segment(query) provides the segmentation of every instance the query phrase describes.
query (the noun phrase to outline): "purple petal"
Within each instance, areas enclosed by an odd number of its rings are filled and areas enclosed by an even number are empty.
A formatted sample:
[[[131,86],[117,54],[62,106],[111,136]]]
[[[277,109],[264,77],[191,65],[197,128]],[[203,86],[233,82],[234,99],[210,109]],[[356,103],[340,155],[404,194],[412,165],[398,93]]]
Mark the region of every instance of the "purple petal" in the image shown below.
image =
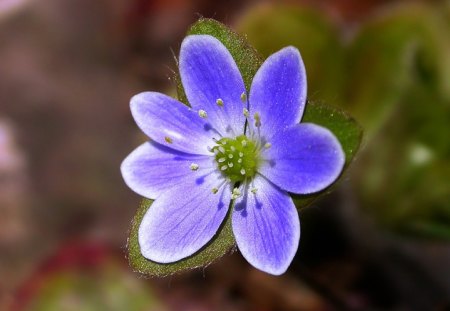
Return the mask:
[[[144,216],[139,228],[138,237],[141,252],[146,258],[156,262],[168,263],[177,261],[193,254],[205,245],[217,232],[227,213],[229,207],[231,190],[228,185],[223,185],[215,195],[211,190],[219,185],[220,173],[216,172],[203,176],[201,183],[191,182],[172,189],[162,194],[152,205]]]
[[[209,156],[187,154],[182,152],[171,149],[153,142],[147,142],[135,149],[123,162],[121,166],[122,175],[127,185],[135,192],[145,197],[155,199],[165,191],[181,184],[188,184],[216,169],[213,157]],[[190,169],[191,164],[196,164],[200,167],[195,171]]]
[[[137,124],[145,134],[155,141],[159,143],[184,152],[198,154],[210,154],[207,148],[210,145],[215,145],[212,138],[218,136],[208,128],[208,124],[195,112],[185,105],[174,99],[161,93],[151,92],[145,92],[134,96],[131,100],[130,106],[132,114]]]
[[[261,120],[261,134],[267,139],[277,132],[294,125],[300,122],[305,105],[307,86],[305,68],[299,52],[295,47],[287,47],[270,56],[263,64],[256,74],[253,80],[250,92],[249,103],[249,109],[252,116],[256,113],[259,113]]]
[[[220,41],[213,37],[208,35],[192,35],[185,38],[181,46],[179,66],[182,83],[188,100],[194,110],[205,110],[207,114],[212,126],[224,136],[239,135],[243,133],[245,120],[243,113],[243,108],[247,106],[241,101],[241,95],[245,92],[245,88],[243,80],[239,70],[233,58],[227,49]],[[224,106],[220,107],[217,103],[218,99],[222,100]]]
[[[235,206],[232,216],[232,226],[238,247],[242,254],[250,264],[259,269],[268,273],[276,275],[284,273],[293,259],[298,247],[300,236],[300,225],[298,213],[289,195],[285,192],[279,189],[259,175],[252,182],[244,196],[236,200]],[[256,188],[256,193],[247,191]]]
[[[335,181],[342,171],[345,161],[345,155],[339,142],[335,136],[326,128],[310,123],[302,123],[275,135],[269,142],[273,145],[270,148],[263,151],[262,156],[265,160],[258,171],[279,187],[287,191],[299,194],[308,194],[322,190]]]

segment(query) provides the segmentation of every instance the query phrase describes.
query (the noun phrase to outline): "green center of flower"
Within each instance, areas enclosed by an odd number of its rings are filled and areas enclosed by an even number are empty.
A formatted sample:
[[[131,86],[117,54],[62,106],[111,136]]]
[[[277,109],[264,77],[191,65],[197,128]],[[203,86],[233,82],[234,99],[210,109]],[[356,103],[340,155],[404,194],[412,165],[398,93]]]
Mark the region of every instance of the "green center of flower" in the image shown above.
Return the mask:
[[[219,169],[223,174],[233,182],[241,182],[248,178],[252,178],[256,173],[259,162],[259,152],[255,143],[247,138],[244,134],[233,139],[231,138],[223,138],[218,141],[216,146],[211,149],[216,153],[215,159]]]

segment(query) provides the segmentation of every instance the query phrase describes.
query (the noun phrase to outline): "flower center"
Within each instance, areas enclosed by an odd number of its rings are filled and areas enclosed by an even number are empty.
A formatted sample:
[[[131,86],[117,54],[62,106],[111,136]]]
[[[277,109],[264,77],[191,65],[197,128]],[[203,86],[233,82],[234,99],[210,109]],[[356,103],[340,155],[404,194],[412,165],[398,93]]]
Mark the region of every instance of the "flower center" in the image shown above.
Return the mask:
[[[256,144],[252,141],[248,139],[244,134],[233,139],[231,138],[223,138],[218,141],[216,146],[212,148],[215,154],[215,159],[219,169],[223,174],[233,182],[241,182],[248,178],[252,178],[256,173],[259,163],[259,151]]]

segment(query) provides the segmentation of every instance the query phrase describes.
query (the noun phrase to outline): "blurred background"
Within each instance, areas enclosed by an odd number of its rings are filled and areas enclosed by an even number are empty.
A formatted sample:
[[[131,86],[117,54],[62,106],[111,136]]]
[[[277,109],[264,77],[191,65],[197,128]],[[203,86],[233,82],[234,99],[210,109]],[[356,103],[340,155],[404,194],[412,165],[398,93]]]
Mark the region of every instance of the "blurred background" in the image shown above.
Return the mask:
[[[24,311],[33,310],[323,310],[450,310],[450,1],[328,0],[283,1],[131,0],[0,0],[0,310]],[[187,29],[199,16],[212,17],[245,34],[249,40],[265,57],[288,44],[300,48],[307,68],[310,100],[341,107],[350,112],[366,131],[360,154],[334,192],[300,212],[303,230],[299,251],[287,273],[280,277],[273,277],[255,270],[236,252],[201,270],[161,279],[147,279],[131,271],[126,261],[126,245],[129,225],[141,199],[124,185],[118,168],[123,158],[145,139],[131,118],[128,102],[131,96],[147,89],[173,94],[172,71],[175,67],[173,58]]]

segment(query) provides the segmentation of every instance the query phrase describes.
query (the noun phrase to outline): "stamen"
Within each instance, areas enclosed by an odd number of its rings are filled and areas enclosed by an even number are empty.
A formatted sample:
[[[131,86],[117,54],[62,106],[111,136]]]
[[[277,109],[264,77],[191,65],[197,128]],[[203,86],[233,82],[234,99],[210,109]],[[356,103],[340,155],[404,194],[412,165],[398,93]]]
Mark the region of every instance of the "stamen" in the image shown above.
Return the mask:
[[[167,143],[172,144],[173,142],[173,140],[169,137],[167,136],[164,138]]]
[[[198,113],[201,118],[207,118],[207,114],[205,110],[199,110]]]
[[[242,140],[241,143],[244,147],[247,145],[247,141],[246,140]]]
[[[249,113],[248,109],[244,108],[243,111],[243,113],[245,117],[249,117]]]
[[[232,152],[235,152],[236,150],[237,149],[233,146],[230,147],[230,148]]]
[[[238,188],[234,188],[232,192],[232,193],[231,199],[236,199],[241,196],[241,193],[239,189]]]
[[[240,171],[241,175],[245,175],[246,172],[244,168],[243,167]]]
[[[244,152],[239,152],[239,157],[241,157],[242,158],[244,154],[242,153]]]
[[[244,104],[247,100],[247,96],[245,92],[243,92],[240,97],[242,102],[244,102]]]
[[[268,149],[269,148],[273,145],[272,144],[268,142],[263,146]]]
[[[255,122],[255,126],[258,127],[262,126],[261,125],[261,120],[260,116],[258,112],[257,111],[254,115]]]
[[[190,164],[190,169],[193,171],[197,171],[199,169],[199,165],[195,163],[191,163],[193,164]]]
[[[253,194],[256,194],[258,190],[257,188],[252,188],[251,191]]]
[[[237,161],[238,163],[242,163],[242,159],[240,157]]]
[[[231,160],[233,158],[233,154],[229,154],[228,156]]]
[[[216,104],[220,107],[223,107],[224,103],[222,99],[221,100],[220,98],[216,100]]]
[[[233,167],[233,163],[231,162],[229,162],[228,165],[228,167],[231,167],[229,168]]]
[[[218,159],[219,164],[220,163],[221,163],[225,162],[226,158],[222,158],[224,157]]]
[[[225,153],[225,149],[221,146],[218,147],[220,148],[218,148],[221,153]]]
[[[227,165],[223,165],[221,168],[222,171],[226,170],[227,168],[228,170],[228,166]]]
[[[213,194],[216,194],[218,192],[218,188],[213,188],[212,191]]]

